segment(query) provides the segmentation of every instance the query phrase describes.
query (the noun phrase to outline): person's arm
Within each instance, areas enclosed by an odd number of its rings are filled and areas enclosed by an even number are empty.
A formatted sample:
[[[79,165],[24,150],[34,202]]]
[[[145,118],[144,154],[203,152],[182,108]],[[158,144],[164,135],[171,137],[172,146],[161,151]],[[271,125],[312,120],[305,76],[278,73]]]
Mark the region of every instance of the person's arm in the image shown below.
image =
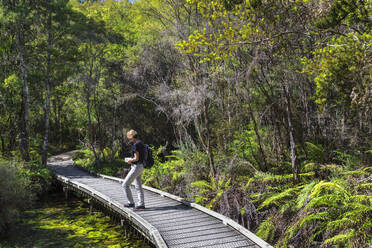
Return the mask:
[[[134,158],[130,160],[128,160],[128,164],[129,162],[130,164],[138,161],[139,159],[139,153],[140,152],[136,151],[134,153]]]

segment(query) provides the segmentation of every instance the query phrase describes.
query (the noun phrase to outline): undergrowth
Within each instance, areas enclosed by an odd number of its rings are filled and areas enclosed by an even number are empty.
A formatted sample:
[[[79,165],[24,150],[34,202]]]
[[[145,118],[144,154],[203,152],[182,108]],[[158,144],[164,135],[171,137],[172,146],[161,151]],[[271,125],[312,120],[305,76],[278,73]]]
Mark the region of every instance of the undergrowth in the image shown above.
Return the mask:
[[[235,220],[268,242],[276,247],[370,247],[372,237],[372,196],[371,192],[372,182],[372,167],[365,165],[357,156],[340,151],[331,151],[329,155],[322,146],[306,142],[307,155],[302,155],[298,182],[293,184],[293,175],[287,161],[283,161],[264,172],[260,171],[258,165],[245,159],[243,155],[228,157],[217,154],[216,159],[217,174],[213,177],[208,172],[208,162],[206,154],[194,147],[181,147],[163,160],[159,157],[161,149],[155,149],[155,164],[151,170],[145,170],[143,177],[144,183],[151,186],[186,198],[223,214]]]

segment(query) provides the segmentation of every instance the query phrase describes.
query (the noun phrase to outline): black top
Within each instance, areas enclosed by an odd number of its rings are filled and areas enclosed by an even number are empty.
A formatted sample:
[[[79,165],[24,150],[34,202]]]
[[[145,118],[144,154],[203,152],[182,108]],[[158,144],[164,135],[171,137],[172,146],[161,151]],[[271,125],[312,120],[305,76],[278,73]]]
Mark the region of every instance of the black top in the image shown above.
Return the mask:
[[[144,149],[144,145],[142,141],[140,140],[137,141],[137,142],[133,144],[131,151],[131,155],[133,159],[134,158],[134,154],[136,151],[139,152],[139,160],[135,163],[141,163],[143,162],[144,152],[145,152]]]

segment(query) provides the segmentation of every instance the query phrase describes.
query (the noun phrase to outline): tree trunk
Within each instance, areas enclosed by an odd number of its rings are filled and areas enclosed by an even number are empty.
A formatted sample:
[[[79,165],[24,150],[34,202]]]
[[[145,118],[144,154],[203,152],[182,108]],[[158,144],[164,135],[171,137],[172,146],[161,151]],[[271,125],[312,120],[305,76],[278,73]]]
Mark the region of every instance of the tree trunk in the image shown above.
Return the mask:
[[[45,109],[45,131],[43,143],[43,151],[42,162],[45,167],[47,163],[47,147],[48,143],[49,131],[50,125],[49,127],[50,119],[50,88],[49,75],[46,81],[46,90]]]
[[[297,183],[299,178],[298,177],[298,167],[297,163],[295,146],[296,146],[293,133],[294,133],[291,118],[291,113],[290,96],[289,87],[287,83],[284,85],[284,89],[286,101],[286,110],[287,114],[288,130],[290,140],[291,160],[292,167],[293,179],[294,183]]]
[[[0,135],[1,139],[1,149],[3,155],[4,153],[5,155],[6,151],[5,145],[6,147],[5,141],[3,135]]]
[[[87,100],[87,104],[88,122],[88,143],[91,145],[92,151],[96,159],[96,161],[99,161],[99,158],[96,152],[95,147],[94,136],[93,132],[94,133],[91,116],[91,109],[90,92],[90,87],[88,84]]]
[[[87,83],[87,103],[88,123],[88,143],[91,145],[92,151],[94,155],[96,160],[96,164],[99,164],[99,157],[96,151],[95,146],[95,133],[94,128],[92,124],[91,112],[92,110],[92,104],[90,99],[91,95],[91,84],[93,80],[92,81],[93,69],[93,62],[90,66],[89,75],[89,80]],[[92,93],[95,94],[95,92]]]
[[[259,168],[263,171],[267,171],[267,165],[266,158],[262,145],[261,136],[260,136],[258,127],[257,123],[253,114],[253,112],[252,108],[250,104],[248,104],[249,108],[250,115],[254,125],[254,128],[256,136],[259,146],[259,148],[262,158],[263,165],[262,168]]]
[[[51,61],[50,63],[51,53],[51,33],[50,35],[51,29],[52,15],[53,14],[49,13],[48,24],[48,30],[49,28],[48,37],[48,49],[46,74],[46,78],[45,85],[46,89],[45,108],[45,131],[43,143],[43,148],[42,163],[45,167],[47,164],[47,155],[48,151],[47,150],[48,143],[50,116],[50,67]]]
[[[25,59],[26,55],[25,54],[25,46],[24,35],[23,31],[21,27],[19,27],[17,32],[18,38],[19,60],[20,71],[21,75],[21,79],[23,82],[23,120],[21,128],[20,139],[20,149],[22,157],[25,161],[30,161],[29,148],[29,122],[30,102],[29,95],[28,78],[28,74]]]
[[[204,120],[206,128],[206,142],[208,157],[209,159],[210,171],[213,177],[215,177],[216,173],[216,171],[214,161],[214,157],[210,142],[211,138],[210,136],[211,136],[209,124],[209,118],[208,114],[209,114],[208,102],[206,101],[204,101]]]

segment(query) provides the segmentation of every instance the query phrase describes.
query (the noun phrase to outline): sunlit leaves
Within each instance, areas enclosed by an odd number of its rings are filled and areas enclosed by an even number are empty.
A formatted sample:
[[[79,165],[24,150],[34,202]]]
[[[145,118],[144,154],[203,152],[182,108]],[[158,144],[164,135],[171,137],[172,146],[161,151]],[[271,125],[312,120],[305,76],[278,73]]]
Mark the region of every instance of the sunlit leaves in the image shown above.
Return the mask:
[[[350,33],[346,36],[334,37],[327,45],[314,51],[314,58],[310,59],[303,59],[304,68],[303,72],[307,73],[313,77],[316,84],[315,102],[323,109],[326,105],[339,105],[346,104],[346,106],[360,107],[366,111],[369,109],[372,103],[370,94],[372,85],[371,82],[372,78],[371,76],[372,66],[368,61],[372,61],[372,54],[370,48],[372,44],[372,35],[366,33],[362,34],[354,33]]]
[[[191,54],[200,57],[200,62],[215,61],[221,60],[231,56],[233,51],[234,51],[243,43],[255,42],[257,38],[263,31],[254,24],[254,15],[251,15],[251,11],[249,7],[240,1],[236,1],[236,3],[229,5],[230,7],[226,8],[227,1],[217,0],[213,1],[201,0],[199,1],[188,1],[190,4],[195,5],[197,9],[206,21],[207,23],[206,27],[195,31],[189,36],[187,40],[180,41],[177,45],[178,49],[187,54]]]

